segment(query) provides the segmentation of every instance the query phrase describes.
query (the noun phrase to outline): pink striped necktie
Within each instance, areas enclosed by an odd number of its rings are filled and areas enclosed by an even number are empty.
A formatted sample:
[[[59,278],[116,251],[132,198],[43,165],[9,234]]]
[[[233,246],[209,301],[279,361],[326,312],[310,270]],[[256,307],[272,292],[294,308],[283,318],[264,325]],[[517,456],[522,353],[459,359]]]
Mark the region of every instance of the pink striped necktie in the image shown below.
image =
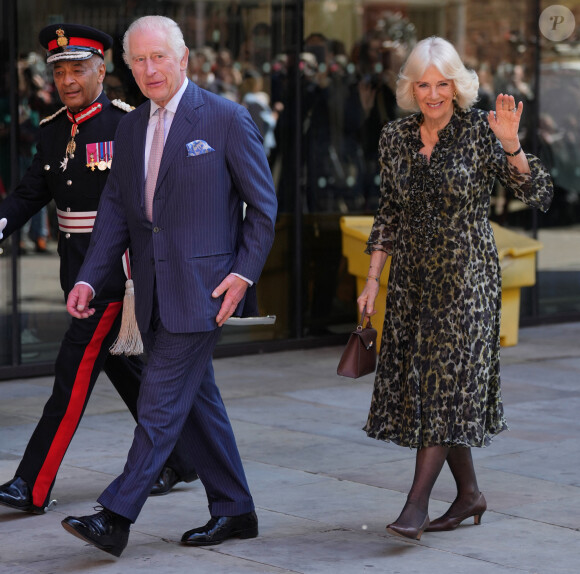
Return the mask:
[[[159,117],[155,129],[150,151],[145,187],[145,203],[146,215],[149,221],[152,221],[153,199],[156,186],[161,159],[163,154],[164,140],[164,118],[165,108],[160,107],[157,111]]]

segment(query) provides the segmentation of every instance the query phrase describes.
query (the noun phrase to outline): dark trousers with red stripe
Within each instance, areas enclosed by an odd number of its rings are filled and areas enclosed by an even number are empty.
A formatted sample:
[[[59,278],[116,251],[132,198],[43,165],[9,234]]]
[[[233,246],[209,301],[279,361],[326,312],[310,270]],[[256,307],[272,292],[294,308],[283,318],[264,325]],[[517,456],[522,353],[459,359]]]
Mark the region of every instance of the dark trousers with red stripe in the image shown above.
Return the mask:
[[[74,318],[62,341],[55,365],[55,378],[52,393],[46,404],[41,418],[28,444],[16,474],[27,482],[32,492],[33,504],[39,508],[47,505],[58,470],[81,419],[100,371],[104,370],[135,419],[143,364],[140,358],[110,355],[108,350],[117,337],[121,322],[122,302],[93,302],[96,312],[90,318],[79,320]],[[167,462],[184,478],[196,472],[191,468],[186,468],[179,453],[174,451]]]

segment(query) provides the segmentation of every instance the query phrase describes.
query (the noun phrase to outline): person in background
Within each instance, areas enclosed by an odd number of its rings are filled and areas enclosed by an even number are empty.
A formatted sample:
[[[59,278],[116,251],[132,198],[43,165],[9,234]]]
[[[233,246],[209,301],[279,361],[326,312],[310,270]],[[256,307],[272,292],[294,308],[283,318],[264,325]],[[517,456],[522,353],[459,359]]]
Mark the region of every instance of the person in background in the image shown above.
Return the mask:
[[[241,102],[248,110],[252,118],[258,127],[263,140],[264,149],[267,156],[269,157],[272,150],[276,147],[275,130],[279,115],[283,110],[283,104],[280,102],[276,102],[273,109],[270,105],[270,97],[263,89],[263,79],[259,72],[250,68],[245,71],[242,83],[240,88]]]
[[[364,428],[369,437],[417,449],[414,479],[401,515],[386,528],[390,533],[418,540],[424,531],[450,531],[471,516],[479,525],[487,502],[479,489],[470,448],[487,446],[495,435],[507,428],[500,391],[500,342],[501,272],[493,233],[487,217],[495,178],[528,205],[547,211],[553,197],[553,187],[549,174],[536,157],[523,152],[517,134],[524,106],[508,94],[497,95],[495,111],[487,112],[471,108],[477,98],[478,82],[476,73],[465,68],[454,46],[442,38],[432,37],[417,43],[400,72],[396,90],[398,106],[416,113],[384,126],[379,145],[381,168],[381,199],[367,245],[370,261],[367,283],[358,299],[359,311],[374,314],[380,274],[389,255],[391,259],[382,343],[368,420]],[[457,496],[444,515],[430,522],[427,509],[431,490],[446,461],[457,484]]]
[[[39,57],[36,53],[32,52],[26,58],[22,58],[18,61],[19,95],[19,157],[20,177],[24,174],[32,162],[36,149],[40,119],[56,112],[59,107],[43,76],[39,71],[40,66]],[[19,252],[22,256],[28,252],[24,238],[26,235],[34,247],[34,253],[49,254],[47,243],[49,237],[48,216],[47,206],[35,213],[23,227]]]
[[[120,121],[115,144],[116,159],[102,196],[88,254],[66,305],[76,319],[89,319],[95,311],[88,303],[101,293],[111,267],[131,243],[136,317],[148,356],[138,402],[138,423],[124,470],[97,499],[103,509],[92,515],[66,518],[61,522],[67,531],[104,551],[119,557],[128,542],[130,526],[138,517],[152,485],[176,442],[183,444],[206,490],[211,518],[207,524],[184,532],[181,541],[188,546],[216,545],[232,537],[247,539],[258,536],[258,520],[231,425],[214,378],[212,354],[224,323],[234,313],[241,314],[255,298],[255,287],[273,242],[277,203],[273,182],[259,132],[246,107],[204,90],[187,79],[188,51],[178,24],[164,16],[145,16],[132,23],[124,37],[125,58],[142,93],[150,99]]]
[[[58,210],[59,227],[60,281],[66,299],[87,252],[100,195],[107,179],[114,150],[114,136],[118,123],[131,109],[126,103],[109,100],[101,88],[105,74],[104,52],[111,46],[112,38],[98,29],[72,24],[56,24],[45,27],[39,34],[40,43],[48,50],[47,63],[52,64],[55,84],[64,107],[41,122],[36,153],[29,168],[16,188],[0,204],[0,239],[5,238],[24,225],[28,219],[54,199]],[[0,504],[12,509],[43,515],[50,503],[50,497],[57,473],[83,414],[99,373],[104,370],[135,418],[143,363],[138,356],[110,355],[109,349],[119,334],[126,277],[120,256],[93,304],[96,313],[87,321],[73,320],[64,336],[55,364],[54,387],[12,480],[0,486]],[[181,480],[190,481],[197,478],[195,471],[187,466],[180,454],[176,452],[169,459],[152,486],[152,494],[166,494]]]

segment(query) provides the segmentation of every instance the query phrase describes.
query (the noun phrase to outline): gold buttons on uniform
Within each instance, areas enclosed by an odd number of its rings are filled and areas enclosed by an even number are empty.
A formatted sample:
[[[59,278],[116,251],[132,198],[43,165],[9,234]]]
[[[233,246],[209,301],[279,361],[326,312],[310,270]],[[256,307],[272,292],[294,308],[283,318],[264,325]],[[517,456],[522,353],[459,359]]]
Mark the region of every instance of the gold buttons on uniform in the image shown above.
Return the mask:
[[[50,170],[50,166],[51,165],[48,164],[44,165],[44,169],[45,171],[49,171]]]
[[[67,180],[66,184],[67,186],[71,186],[72,184],[72,180]]]
[[[71,235],[70,233],[66,233],[65,236],[66,239],[69,239]]]

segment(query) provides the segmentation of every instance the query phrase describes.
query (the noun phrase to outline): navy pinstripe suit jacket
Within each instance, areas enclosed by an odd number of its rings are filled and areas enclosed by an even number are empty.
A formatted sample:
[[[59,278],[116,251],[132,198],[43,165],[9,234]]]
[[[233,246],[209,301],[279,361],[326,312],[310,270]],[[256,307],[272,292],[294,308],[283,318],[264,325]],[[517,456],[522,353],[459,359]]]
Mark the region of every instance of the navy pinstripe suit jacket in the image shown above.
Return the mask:
[[[150,322],[155,280],[161,320],[166,330],[176,333],[209,331],[217,327],[215,320],[222,300],[214,300],[210,294],[231,271],[257,282],[273,241],[277,203],[273,182],[258,130],[245,107],[205,91],[190,81],[179,105],[166,140],[153,203],[153,222],[147,220],[144,207],[144,150],[150,103],[145,103],[122,119],[115,138],[115,152],[111,172],[102,195],[87,257],[77,277],[93,286],[98,293],[108,274],[130,243],[132,251],[132,272],[135,288],[136,317],[141,331],[147,331]],[[214,151],[200,155],[188,155],[186,143],[203,139]],[[248,205],[243,219],[243,201]]]

